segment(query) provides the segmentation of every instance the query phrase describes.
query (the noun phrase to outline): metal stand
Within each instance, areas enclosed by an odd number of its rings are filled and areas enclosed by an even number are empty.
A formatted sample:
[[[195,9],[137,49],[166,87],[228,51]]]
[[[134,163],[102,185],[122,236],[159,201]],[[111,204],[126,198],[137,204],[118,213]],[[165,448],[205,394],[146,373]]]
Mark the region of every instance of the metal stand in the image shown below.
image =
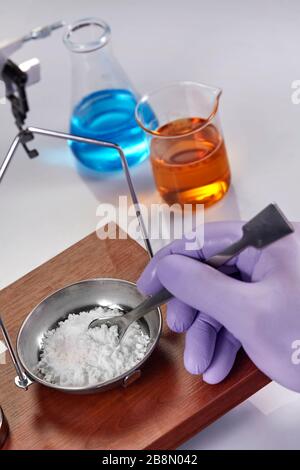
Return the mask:
[[[140,206],[131,177],[127,160],[122,149],[116,144],[104,141],[82,137],[71,134],[64,133],[51,130],[34,127],[29,127],[20,131],[14,139],[2,164],[0,167],[0,184],[6,172],[19,145],[19,144],[26,145],[36,135],[46,136],[64,140],[70,140],[90,144],[116,149],[115,150],[119,153],[132,201],[134,205],[135,211],[141,230],[146,249],[150,258],[153,258],[153,252],[141,211]],[[16,352],[15,352],[6,329],[0,316],[0,329],[2,332],[14,364],[17,375],[15,382],[17,386],[26,390],[31,382],[23,373],[23,369]]]

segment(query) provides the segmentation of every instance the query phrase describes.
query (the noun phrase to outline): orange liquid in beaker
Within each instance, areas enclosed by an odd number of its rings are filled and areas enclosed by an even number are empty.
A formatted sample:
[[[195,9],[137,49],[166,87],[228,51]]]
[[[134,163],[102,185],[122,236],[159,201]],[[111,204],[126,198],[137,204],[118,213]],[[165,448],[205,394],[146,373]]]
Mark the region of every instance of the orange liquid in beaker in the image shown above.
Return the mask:
[[[224,141],[222,136],[214,125],[210,124],[190,135],[183,135],[206,123],[205,119],[197,118],[187,118],[173,121],[161,127],[156,131],[157,137],[153,137],[151,143],[151,159],[156,186],[164,200],[169,204],[179,203],[184,204],[202,204],[209,205],[221,199],[227,191],[230,184],[230,170]],[[158,136],[174,136],[178,137],[167,139],[161,138]]]

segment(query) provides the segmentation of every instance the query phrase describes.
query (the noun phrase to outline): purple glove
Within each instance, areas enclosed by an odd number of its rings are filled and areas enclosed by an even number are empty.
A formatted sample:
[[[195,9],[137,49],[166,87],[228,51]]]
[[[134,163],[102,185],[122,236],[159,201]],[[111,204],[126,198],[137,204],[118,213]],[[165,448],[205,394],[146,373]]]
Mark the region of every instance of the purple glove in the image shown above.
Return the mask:
[[[138,281],[138,288],[145,294],[155,294],[163,285],[176,297],[168,303],[167,323],[174,332],[186,332],[184,359],[186,369],[193,374],[203,374],[203,380],[209,383],[217,383],[224,379],[232,368],[237,352],[241,345],[258,368],[268,376],[286,387],[300,392],[300,226],[295,224],[296,232],[260,251],[253,248],[248,248],[221,269],[217,270],[200,262],[221,251],[242,236],[242,222],[220,222],[205,225],[203,249],[186,250],[186,239],[178,240],[159,251],[148,265]],[[230,276],[233,272],[235,277]]]

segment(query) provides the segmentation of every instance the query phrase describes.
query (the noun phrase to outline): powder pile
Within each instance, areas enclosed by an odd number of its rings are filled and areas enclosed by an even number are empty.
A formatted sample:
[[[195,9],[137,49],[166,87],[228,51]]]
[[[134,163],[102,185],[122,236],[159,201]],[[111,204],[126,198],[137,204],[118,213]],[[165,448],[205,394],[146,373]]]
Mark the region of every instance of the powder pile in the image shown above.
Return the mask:
[[[74,387],[90,386],[110,380],[127,371],[137,364],[145,355],[150,339],[148,335],[143,332],[139,324],[135,322],[129,327],[120,344],[118,338],[117,326],[108,327],[104,325],[92,329],[88,329],[90,322],[97,318],[117,316],[123,314],[117,309],[110,309],[99,307],[89,311],[84,311],[78,314],[70,314],[66,320],[60,322],[57,328],[49,331],[45,334],[42,343],[41,356],[36,369],[37,374],[45,380],[51,383],[63,386]]]

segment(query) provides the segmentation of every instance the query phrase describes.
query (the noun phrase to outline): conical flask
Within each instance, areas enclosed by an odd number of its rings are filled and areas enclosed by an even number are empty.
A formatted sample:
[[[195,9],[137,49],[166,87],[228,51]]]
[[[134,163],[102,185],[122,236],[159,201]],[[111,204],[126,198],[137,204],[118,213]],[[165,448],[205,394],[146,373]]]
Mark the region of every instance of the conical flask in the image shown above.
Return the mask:
[[[125,73],[113,54],[111,46],[111,31],[109,25],[102,20],[94,18],[89,18],[77,21],[67,27],[67,31],[64,37],[64,42],[70,52],[72,68],[72,110],[70,124],[70,131],[77,135],[93,138],[115,143],[121,146],[130,166],[139,163],[149,156],[148,140],[144,131],[136,122],[134,113],[138,97],[133,87]],[[74,154],[80,162],[92,169],[99,171],[114,171],[122,168],[118,152],[116,150],[72,141],[70,145]]]

